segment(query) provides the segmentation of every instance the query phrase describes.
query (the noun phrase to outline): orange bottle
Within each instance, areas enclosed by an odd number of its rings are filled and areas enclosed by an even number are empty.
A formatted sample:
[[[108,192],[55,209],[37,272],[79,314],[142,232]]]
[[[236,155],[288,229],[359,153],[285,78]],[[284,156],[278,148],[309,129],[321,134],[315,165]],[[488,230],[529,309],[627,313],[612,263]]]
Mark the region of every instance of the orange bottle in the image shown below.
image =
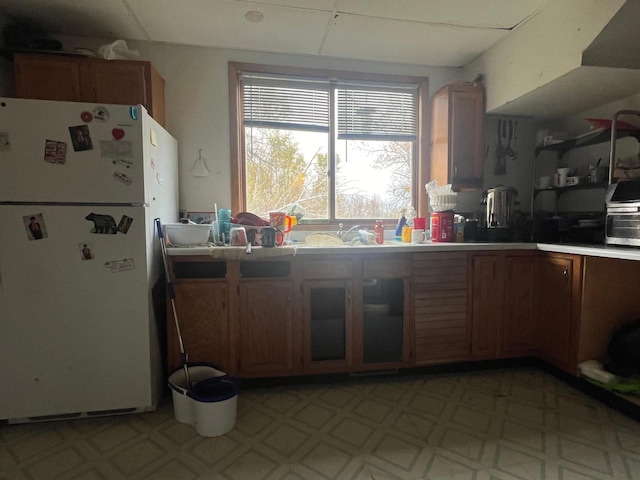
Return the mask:
[[[378,244],[383,244],[384,242],[384,226],[382,220],[376,220],[375,226],[374,228],[375,242]]]

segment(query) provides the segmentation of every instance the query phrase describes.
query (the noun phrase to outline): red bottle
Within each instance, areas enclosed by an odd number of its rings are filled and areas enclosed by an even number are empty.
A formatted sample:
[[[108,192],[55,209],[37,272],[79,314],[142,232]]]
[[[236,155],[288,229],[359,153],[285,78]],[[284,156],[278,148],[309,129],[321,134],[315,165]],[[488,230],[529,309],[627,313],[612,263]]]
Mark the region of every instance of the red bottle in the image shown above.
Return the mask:
[[[384,242],[384,226],[382,221],[377,219],[375,225],[374,229],[375,241],[378,244],[383,244]]]

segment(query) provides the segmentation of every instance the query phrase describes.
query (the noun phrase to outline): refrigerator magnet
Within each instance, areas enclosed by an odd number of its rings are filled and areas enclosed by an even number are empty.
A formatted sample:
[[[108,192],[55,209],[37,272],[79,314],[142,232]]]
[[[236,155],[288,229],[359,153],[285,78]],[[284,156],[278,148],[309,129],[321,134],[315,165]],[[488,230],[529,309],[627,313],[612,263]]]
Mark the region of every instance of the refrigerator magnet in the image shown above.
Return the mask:
[[[103,234],[117,234],[117,227],[115,221],[113,217],[109,215],[93,213],[93,212],[85,217],[86,220],[93,222],[94,226],[90,233]]]
[[[105,122],[109,119],[110,115],[109,111],[103,106],[99,106],[95,108],[94,108],[92,112],[94,119],[101,122]]]
[[[70,134],[73,146],[75,151],[81,151],[92,150],[92,142],[90,137],[89,130],[87,125],[81,125],[79,126],[69,127]]]
[[[131,141],[126,141],[108,140],[106,141],[100,141],[101,156],[104,158],[109,158],[113,159],[122,158],[133,158],[133,146]]]
[[[155,130],[154,129],[150,129],[150,142],[152,146],[157,146],[157,134]]]
[[[125,258],[121,260],[114,260],[105,262],[104,267],[110,269],[112,273],[117,273],[125,271],[132,270],[135,268],[133,258]]]
[[[113,136],[115,140],[120,140],[125,136],[125,132],[123,129],[119,128],[116,128],[112,129],[112,136]]]
[[[66,161],[67,144],[65,142],[61,142],[53,140],[46,140],[45,143],[44,161],[49,163],[60,164],[64,164]]]
[[[121,182],[126,185],[130,185],[132,182],[132,178],[121,172],[117,171],[112,175]]]
[[[116,165],[122,166],[126,168],[131,168],[132,165],[133,167],[133,162],[129,160],[127,160],[120,158],[119,158],[112,160],[112,162],[115,166]]]
[[[11,151],[11,145],[10,141],[9,134],[8,132],[0,132],[0,151]]]
[[[43,239],[48,237],[47,231],[42,213],[36,213],[38,214],[27,215],[22,217],[28,237],[29,241]]]
[[[118,225],[118,231],[124,234],[126,234],[128,231],[133,221],[133,218],[125,215],[123,215]]]
[[[93,249],[90,243],[88,242],[81,242],[78,246],[81,253],[81,260],[84,261],[89,260],[93,260],[95,257]]]
[[[136,106],[131,106],[130,109],[130,115],[133,120],[137,120],[138,116],[137,110]]]
[[[87,111],[83,111],[80,116],[82,121],[86,123],[88,123],[92,121],[93,117],[92,113],[91,113]]]

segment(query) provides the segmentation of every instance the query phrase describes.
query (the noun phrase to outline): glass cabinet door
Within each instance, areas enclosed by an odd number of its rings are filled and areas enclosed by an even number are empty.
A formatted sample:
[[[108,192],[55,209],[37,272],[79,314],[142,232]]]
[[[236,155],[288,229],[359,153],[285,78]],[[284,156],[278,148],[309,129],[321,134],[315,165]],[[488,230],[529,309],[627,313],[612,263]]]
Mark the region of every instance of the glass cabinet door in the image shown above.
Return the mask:
[[[341,365],[350,365],[352,361],[352,326],[351,281],[343,280],[328,280],[324,281],[304,281],[305,346],[304,361],[305,368],[334,368]]]
[[[404,313],[404,279],[363,279],[363,309],[362,313],[363,323],[363,363],[394,363],[403,361]]]

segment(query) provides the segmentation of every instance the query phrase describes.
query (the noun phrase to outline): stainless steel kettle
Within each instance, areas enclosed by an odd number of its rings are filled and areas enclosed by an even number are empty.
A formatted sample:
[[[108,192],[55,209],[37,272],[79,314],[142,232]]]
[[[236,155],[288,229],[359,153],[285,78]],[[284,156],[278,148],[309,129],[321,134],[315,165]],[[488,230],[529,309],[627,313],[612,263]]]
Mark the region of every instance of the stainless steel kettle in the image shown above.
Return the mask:
[[[514,187],[502,186],[497,186],[486,191],[486,224],[487,228],[509,228],[512,226],[515,201],[517,195],[517,191]]]

